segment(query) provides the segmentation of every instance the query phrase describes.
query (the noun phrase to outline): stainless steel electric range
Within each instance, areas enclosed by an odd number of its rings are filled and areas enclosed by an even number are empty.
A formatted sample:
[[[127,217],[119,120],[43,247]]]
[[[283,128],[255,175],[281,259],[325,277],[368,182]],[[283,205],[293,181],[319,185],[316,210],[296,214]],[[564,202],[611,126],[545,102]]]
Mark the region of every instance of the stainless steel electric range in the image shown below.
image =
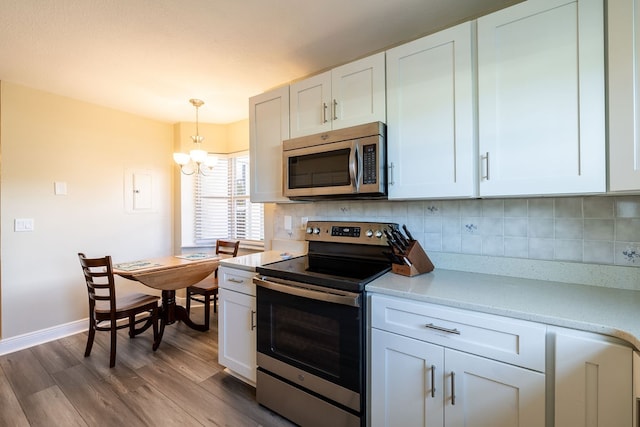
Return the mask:
[[[258,276],[254,281],[257,286],[257,401],[301,426],[364,426],[366,422],[366,376],[365,285],[390,270],[392,264],[385,254],[387,247],[386,233],[397,229],[397,224],[382,223],[313,221],[309,223],[305,234],[310,247],[306,256],[277,262],[257,268]]]

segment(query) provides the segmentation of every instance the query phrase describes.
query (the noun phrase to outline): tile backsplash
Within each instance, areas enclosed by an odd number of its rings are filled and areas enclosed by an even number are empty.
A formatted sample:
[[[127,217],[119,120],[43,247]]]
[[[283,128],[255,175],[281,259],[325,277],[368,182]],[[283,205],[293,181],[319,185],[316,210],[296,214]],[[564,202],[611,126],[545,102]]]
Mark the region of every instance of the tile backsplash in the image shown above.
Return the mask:
[[[406,225],[428,253],[439,252],[504,257],[640,267],[640,196],[586,196],[579,197],[413,201],[330,201],[276,205],[274,213],[274,239],[304,240],[303,219],[316,220],[349,220],[394,222]],[[284,216],[291,216],[293,221],[292,230],[284,230]]]

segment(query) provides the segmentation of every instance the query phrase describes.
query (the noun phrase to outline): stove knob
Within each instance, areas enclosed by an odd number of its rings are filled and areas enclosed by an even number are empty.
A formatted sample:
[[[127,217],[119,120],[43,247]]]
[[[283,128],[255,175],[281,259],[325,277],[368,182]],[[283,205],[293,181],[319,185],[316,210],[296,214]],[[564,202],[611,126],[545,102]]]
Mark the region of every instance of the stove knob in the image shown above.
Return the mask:
[[[307,227],[306,229],[306,233],[308,234],[312,234],[313,232],[313,228],[311,227]]]
[[[313,229],[313,233],[317,235],[321,234],[320,233],[320,229],[317,227]]]
[[[369,228],[366,232],[366,237],[370,237],[369,238],[373,236],[373,231],[370,229]]]
[[[383,236],[383,232],[379,230],[376,230],[375,235],[375,237],[380,238]]]

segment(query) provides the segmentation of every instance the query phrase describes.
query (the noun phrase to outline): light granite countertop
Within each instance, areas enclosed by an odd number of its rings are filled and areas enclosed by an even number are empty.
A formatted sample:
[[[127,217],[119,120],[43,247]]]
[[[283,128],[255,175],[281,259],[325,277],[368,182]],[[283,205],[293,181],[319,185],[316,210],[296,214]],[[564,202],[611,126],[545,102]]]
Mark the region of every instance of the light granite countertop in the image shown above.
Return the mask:
[[[247,271],[256,271],[256,267],[279,261],[292,257],[300,256],[303,254],[278,251],[265,251],[256,253],[238,256],[233,258],[227,258],[220,261],[220,265]]]
[[[440,269],[436,269],[429,273],[407,278],[390,272],[367,284],[366,290],[371,293],[378,293],[504,316],[558,326],[604,334],[619,338],[628,342],[636,348],[640,350],[640,291],[531,279]]]

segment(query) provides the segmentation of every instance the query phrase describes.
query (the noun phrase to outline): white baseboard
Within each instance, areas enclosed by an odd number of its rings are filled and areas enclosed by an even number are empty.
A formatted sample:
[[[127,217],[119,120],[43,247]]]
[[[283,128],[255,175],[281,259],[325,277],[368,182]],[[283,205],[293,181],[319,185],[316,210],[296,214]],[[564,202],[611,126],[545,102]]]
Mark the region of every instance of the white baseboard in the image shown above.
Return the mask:
[[[88,318],[80,320],[25,334],[5,339],[0,339],[0,356],[58,339],[68,336],[87,331],[88,329]],[[187,299],[183,297],[177,297],[175,301],[179,304],[184,305]],[[192,307],[197,307],[199,304],[193,304]]]
[[[88,318],[37,331],[5,339],[0,339],[0,356],[41,344],[68,336],[87,331],[88,327]]]

